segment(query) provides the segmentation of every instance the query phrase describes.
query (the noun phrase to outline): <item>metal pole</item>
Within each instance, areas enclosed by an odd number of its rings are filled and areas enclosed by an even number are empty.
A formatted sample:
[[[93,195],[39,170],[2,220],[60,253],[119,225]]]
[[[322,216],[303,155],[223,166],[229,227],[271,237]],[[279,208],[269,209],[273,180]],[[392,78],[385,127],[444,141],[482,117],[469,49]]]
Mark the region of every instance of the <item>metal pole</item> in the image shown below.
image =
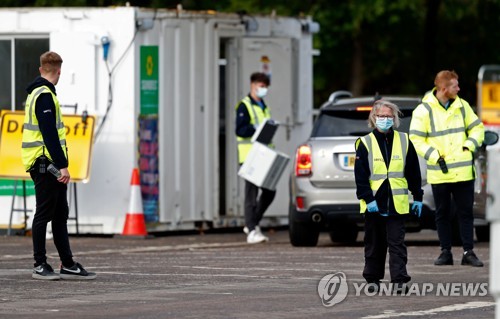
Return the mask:
[[[491,222],[490,227],[490,278],[490,285],[489,289],[490,293],[495,299],[496,306],[495,313],[495,318],[500,319],[500,275],[499,271],[500,263],[500,252],[498,248],[498,240],[500,240],[500,220],[496,220]]]
[[[498,171],[498,167],[500,164],[500,150],[495,148],[488,151],[488,191],[491,199],[487,201],[487,208],[486,215],[487,219],[490,223],[490,247],[489,251],[490,255],[489,286],[489,292],[496,300],[495,318],[500,319],[500,246],[499,248],[500,240],[500,181],[495,175]]]
[[[15,200],[17,188],[17,180],[14,180],[14,188],[12,200],[10,216],[9,220],[9,224],[7,232],[7,236],[9,236],[11,235],[12,225],[12,221],[13,217]]]
[[[75,215],[76,233],[78,236],[79,234],[79,229],[78,216],[78,212],[77,195],[77,186],[76,181],[74,184],[73,182],[74,198]]]
[[[27,228],[27,203],[26,196],[27,198],[26,186],[26,180],[23,179],[22,183],[23,185],[23,202],[24,220],[24,234],[26,234]]]

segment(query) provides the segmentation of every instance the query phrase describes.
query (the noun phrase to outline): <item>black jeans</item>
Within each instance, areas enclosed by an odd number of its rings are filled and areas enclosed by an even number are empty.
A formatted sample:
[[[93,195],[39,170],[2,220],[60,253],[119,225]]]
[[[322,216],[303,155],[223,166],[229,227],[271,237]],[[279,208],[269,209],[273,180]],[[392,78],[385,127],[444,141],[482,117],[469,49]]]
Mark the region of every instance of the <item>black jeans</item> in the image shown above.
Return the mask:
[[[260,198],[258,195],[259,187],[250,182],[245,180],[245,221],[246,225],[250,231],[254,230],[255,226],[259,225],[259,223],[263,216],[265,212],[270,205],[274,199],[276,192],[268,189],[261,188],[261,193]]]
[[[363,277],[370,283],[379,281],[384,278],[386,255],[389,249],[389,266],[391,282],[396,283],[405,283],[410,281],[411,277],[408,275],[406,267],[407,263],[407,249],[404,242],[405,234],[405,223],[406,216],[402,215],[391,215],[386,217],[382,216],[378,213],[365,213],[365,231],[364,242],[365,266],[363,272]]]
[[[48,222],[52,222],[53,239],[62,263],[65,267],[70,267],[74,264],[70,247],[67,226],[67,221],[69,214],[69,209],[67,199],[67,185],[59,182],[54,176],[47,171],[46,173],[40,173],[36,164],[34,168],[30,173],[31,177],[34,182],[36,199],[36,210],[32,227],[32,235],[35,264],[36,265],[46,262],[46,231]]]
[[[474,180],[470,181],[438,184],[431,184],[436,208],[436,213],[435,217],[438,236],[440,241],[441,249],[446,249],[451,250],[452,244],[452,224],[453,216],[451,208],[451,197],[453,199],[458,217],[460,233],[464,251],[473,250],[473,213],[474,191]]]

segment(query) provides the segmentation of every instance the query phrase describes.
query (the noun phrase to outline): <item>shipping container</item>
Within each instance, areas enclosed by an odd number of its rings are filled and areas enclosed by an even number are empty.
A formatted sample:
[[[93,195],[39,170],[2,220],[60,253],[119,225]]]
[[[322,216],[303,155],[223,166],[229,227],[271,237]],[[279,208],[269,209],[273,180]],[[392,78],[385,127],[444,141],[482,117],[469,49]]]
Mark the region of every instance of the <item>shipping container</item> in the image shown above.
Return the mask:
[[[95,117],[95,127],[91,150],[68,147],[70,164],[72,156],[89,156],[90,176],[69,187],[71,217],[78,213],[78,233],[118,234],[122,231],[130,200],[130,180],[133,168],[139,167],[144,214],[150,232],[205,228],[236,227],[243,225],[243,181],[237,175],[238,169],[235,130],[235,105],[249,92],[251,72],[262,71],[271,76],[270,92],[265,99],[275,120],[281,124],[273,141],[276,149],[292,157],[296,146],[308,138],[312,125],[313,44],[312,39],[319,26],[309,17],[254,16],[243,14],[173,10],[157,10],[132,7],[106,8],[0,8],[0,69],[3,75],[0,90],[0,108],[4,111],[23,111],[26,97],[25,87],[38,75],[39,55],[49,49],[60,54],[63,60],[61,77],[56,89],[64,113]],[[0,224],[5,230],[13,209],[12,224],[14,228],[24,227],[23,196],[12,197],[14,179],[18,181],[18,191],[22,184],[19,178],[2,177],[0,188]],[[277,196],[265,216],[264,225],[286,225],[288,212],[287,173],[277,185]],[[35,203],[32,186],[27,180],[27,217],[32,216]],[[68,222],[70,233],[77,233],[76,220],[72,219]]]

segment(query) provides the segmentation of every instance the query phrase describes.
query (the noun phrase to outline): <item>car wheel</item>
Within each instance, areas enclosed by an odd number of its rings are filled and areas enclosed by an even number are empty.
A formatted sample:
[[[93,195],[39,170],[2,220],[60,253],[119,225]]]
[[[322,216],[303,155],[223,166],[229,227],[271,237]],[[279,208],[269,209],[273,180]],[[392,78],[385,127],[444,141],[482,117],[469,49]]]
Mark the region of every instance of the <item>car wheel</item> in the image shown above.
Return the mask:
[[[487,226],[476,226],[475,229],[477,240],[479,242],[489,242],[490,238],[490,229],[489,225],[485,225]]]
[[[313,247],[317,245],[318,240],[320,231],[319,226],[312,223],[304,222],[299,222],[295,221],[294,216],[296,213],[294,206],[290,206],[289,211],[289,236],[291,244],[296,247]]]
[[[348,223],[350,224],[343,224],[335,227],[331,229],[329,233],[331,241],[335,243],[339,243],[350,244],[355,243],[357,239],[358,233],[357,225],[352,223]]]

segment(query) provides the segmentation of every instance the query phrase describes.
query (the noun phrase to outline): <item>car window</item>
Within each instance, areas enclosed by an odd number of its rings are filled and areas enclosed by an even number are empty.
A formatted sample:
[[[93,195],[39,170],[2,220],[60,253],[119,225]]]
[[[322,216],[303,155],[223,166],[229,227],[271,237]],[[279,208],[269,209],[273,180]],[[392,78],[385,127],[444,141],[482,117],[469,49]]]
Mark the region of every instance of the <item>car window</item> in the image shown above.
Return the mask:
[[[312,137],[330,137],[353,136],[363,136],[371,132],[372,128],[368,127],[368,118],[369,112],[362,111],[342,110],[331,110],[329,111],[323,111],[315,122],[311,136]],[[403,116],[400,117],[400,127],[396,130],[408,133],[411,117],[412,110],[403,110]]]

